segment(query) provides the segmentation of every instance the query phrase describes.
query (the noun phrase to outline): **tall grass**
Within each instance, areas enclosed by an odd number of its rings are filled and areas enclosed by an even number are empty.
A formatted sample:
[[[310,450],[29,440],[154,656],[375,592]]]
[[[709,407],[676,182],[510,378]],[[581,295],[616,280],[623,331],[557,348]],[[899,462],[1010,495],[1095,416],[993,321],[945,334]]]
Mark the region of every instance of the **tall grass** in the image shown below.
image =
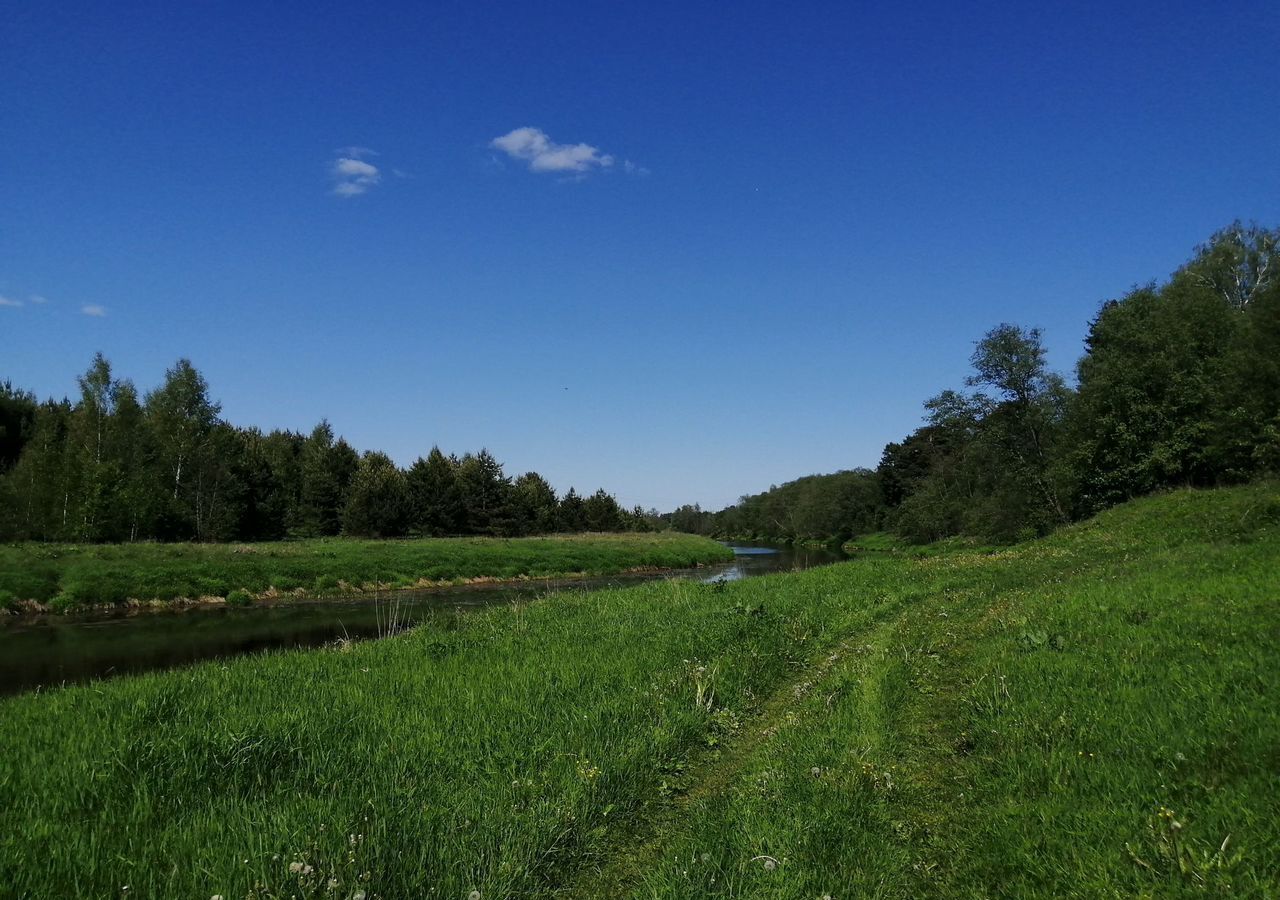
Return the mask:
[[[246,544],[149,544],[79,545],[27,543],[0,547],[0,592],[7,591],[18,600],[57,601],[59,606],[226,596],[237,589],[259,594],[270,591],[297,592],[316,597],[353,589],[376,590],[428,582],[446,582],[483,578],[506,579],[574,574],[607,574],[640,567],[684,567],[729,559],[732,553],[713,541],[695,536],[663,533],[608,535],[603,534],[511,539],[477,538],[383,540],[330,539]]]
[[[823,569],[727,584],[657,583],[626,590],[562,594],[526,605],[430,622],[389,640],[339,650],[279,653],[13,698],[0,706],[0,887],[20,897],[127,896],[378,897],[607,896],[1086,896],[1236,891],[1261,895],[1280,878],[1280,809],[1276,573],[1280,557],[1280,501],[1265,487],[1154,498],[1020,549],[917,559],[887,553]]]

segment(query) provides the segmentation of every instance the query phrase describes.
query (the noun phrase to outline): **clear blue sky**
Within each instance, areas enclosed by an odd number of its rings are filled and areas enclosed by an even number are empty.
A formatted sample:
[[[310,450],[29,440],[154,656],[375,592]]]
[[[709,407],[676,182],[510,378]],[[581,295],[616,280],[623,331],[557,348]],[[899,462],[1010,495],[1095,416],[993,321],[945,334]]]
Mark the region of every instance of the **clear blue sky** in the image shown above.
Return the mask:
[[[803,474],[877,463],[882,446],[918,425],[923,399],[962,380],[974,339],[1002,320],[1044,327],[1055,367],[1071,370],[1099,302],[1174,269],[1204,237],[1237,218],[1280,223],[1279,3],[1026,4],[665,3],[150,4],[9,3],[0,25],[0,375],[42,395],[67,395],[97,349],[145,390],[181,355],[195,361],[232,423],[306,430],[324,416],[359,449],[383,448],[404,465],[436,443],[452,453],[488,446],[513,474],[536,468],[559,489],[608,487],[626,504],[716,506]]]

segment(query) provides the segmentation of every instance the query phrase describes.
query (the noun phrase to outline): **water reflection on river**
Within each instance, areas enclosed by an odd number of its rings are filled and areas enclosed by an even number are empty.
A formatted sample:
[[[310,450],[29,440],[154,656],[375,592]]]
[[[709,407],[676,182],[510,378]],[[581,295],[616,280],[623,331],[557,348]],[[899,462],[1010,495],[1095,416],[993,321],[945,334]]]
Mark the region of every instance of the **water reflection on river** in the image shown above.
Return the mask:
[[[125,673],[167,668],[210,658],[221,658],[275,648],[314,647],[342,638],[375,638],[386,621],[390,600],[375,603],[366,597],[359,599],[313,600],[232,608],[223,606],[152,611],[132,610],[73,616],[0,617],[0,694],[11,694],[46,686]],[[838,561],[844,556],[832,550],[730,544],[735,554],[733,562],[695,569],[586,579],[529,581],[514,585],[484,585],[395,592],[399,618],[415,621],[434,611],[463,611],[545,595],[556,590],[579,590],[635,584],[662,578],[684,578],[705,581],[731,581],[775,572],[799,570]]]

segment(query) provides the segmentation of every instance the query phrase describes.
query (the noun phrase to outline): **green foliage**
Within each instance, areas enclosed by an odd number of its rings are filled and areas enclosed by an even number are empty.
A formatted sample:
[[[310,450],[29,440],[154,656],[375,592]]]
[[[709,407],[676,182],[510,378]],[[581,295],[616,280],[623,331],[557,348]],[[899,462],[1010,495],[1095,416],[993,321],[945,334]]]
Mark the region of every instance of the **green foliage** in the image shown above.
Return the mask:
[[[616,500],[601,488],[583,502],[583,514],[587,530],[594,532],[605,532],[623,530],[623,513]]]
[[[812,476],[748,498],[715,514],[687,505],[664,517],[673,527],[691,532],[788,541],[847,537],[887,527],[913,543],[964,535],[999,542],[1024,541],[1126,499],[1169,487],[1236,483],[1280,469],[1280,232],[1236,224],[1215,235],[1164,285],[1149,284],[1105,305],[1089,330],[1086,355],[1079,362],[1076,392],[1047,367],[1041,331],[1002,323],[977,342],[965,391],[944,390],[925,403],[926,423],[902,441],[887,444],[876,472]]]
[[[220,406],[210,398],[206,381],[185,358],[167,371],[164,382],[141,402],[132,383],[115,378],[107,360],[98,353],[82,377],[77,401],[35,403],[34,396],[0,384],[0,540],[105,542],[149,540],[260,541],[347,534],[371,536],[483,534],[504,537],[587,529],[587,516],[576,493],[569,499],[567,529],[553,489],[540,474],[529,472],[514,485],[487,449],[455,460],[436,447],[403,473],[383,453],[361,456],[323,420],[308,435],[235,427],[219,418]],[[627,514],[597,497],[590,527],[596,530],[652,530],[655,516]]]
[[[226,601],[227,605],[235,607],[243,607],[251,605],[253,601],[253,595],[245,589],[236,589],[229,592],[226,597]]]
[[[439,536],[461,533],[466,519],[466,513],[458,480],[456,460],[446,456],[438,447],[433,447],[426,459],[418,458],[406,475],[409,507],[409,520],[412,529],[421,534]],[[539,533],[551,532],[553,528],[540,529]]]
[[[1073,466],[1079,486],[1077,507],[1085,512],[1164,487],[1241,481],[1257,473],[1276,470],[1280,408],[1280,258],[1275,252],[1276,233],[1236,225],[1217,235],[1164,286],[1146,286],[1104,306],[1089,330],[1088,353],[1079,365],[1079,396],[1071,414]]]
[[[874,473],[864,468],[827,475],[809,476],[771,488],[766,492],[741,498],[737,504],[709,517],[695,507],[682,509],[672,516],[672,525],[679,530],[686,530],[701,518],[705,520],[704,528],[717,535],[733,538],[789,542],[845,540],[854,535],[878,530],[883,506],[880,487]]]
[[[558,510],[559,506],[555,491],[547,481],[536,472],[528,472],[516,479],[514,486],[514,503],[516,507],[520,533],[531,534],[545,534],[557,531],[559,524]],[[619,528],[596,530],[621,530]]]
[[[557,518],[559,525],[559,530],[569,533],[578,533],[586,530],[587,524],[585,505],[585,501],[579,496],[574,488],[570,487],[560,502],[557,511]],[[684,533],[702,533],[697,531],[691,530]]]
[[[409,496],[405,476],[385,454],[370,451],[361,458],[348,492],[348,497],[342,518],[344,534],[363,537],[395,537],[405,533],[409,517]]]
[[[34,395],[17,388],[8,380],[0,384],[0,474],[13,467],[19,458],[34,429],[38,408],[38,404]]]

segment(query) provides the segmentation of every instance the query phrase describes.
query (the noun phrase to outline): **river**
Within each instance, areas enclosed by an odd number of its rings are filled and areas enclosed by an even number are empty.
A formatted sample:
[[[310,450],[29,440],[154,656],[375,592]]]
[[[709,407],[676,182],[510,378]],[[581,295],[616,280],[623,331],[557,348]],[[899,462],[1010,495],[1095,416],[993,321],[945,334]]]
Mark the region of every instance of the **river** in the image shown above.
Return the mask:
[[[387,631],[389,612],[394,607],[398,622],[412,622],[430,612],[463,612],[520,599],[530,599],[559,590],[584,590],[630,585],[658,579],[732,580],[823,565],[847,558],[836,550],[729,544],[735,555],[733,562],[693,569],[566,580],[549,580],[398,591],[374,600],[370,596],[266,603],[240,608],[222,606],[128,609],[73,615],[0,616],[0,695],[128,673],[170,668],[208,659],[224,658],[271,649],[316,647],[342,639],[374,638]]]

